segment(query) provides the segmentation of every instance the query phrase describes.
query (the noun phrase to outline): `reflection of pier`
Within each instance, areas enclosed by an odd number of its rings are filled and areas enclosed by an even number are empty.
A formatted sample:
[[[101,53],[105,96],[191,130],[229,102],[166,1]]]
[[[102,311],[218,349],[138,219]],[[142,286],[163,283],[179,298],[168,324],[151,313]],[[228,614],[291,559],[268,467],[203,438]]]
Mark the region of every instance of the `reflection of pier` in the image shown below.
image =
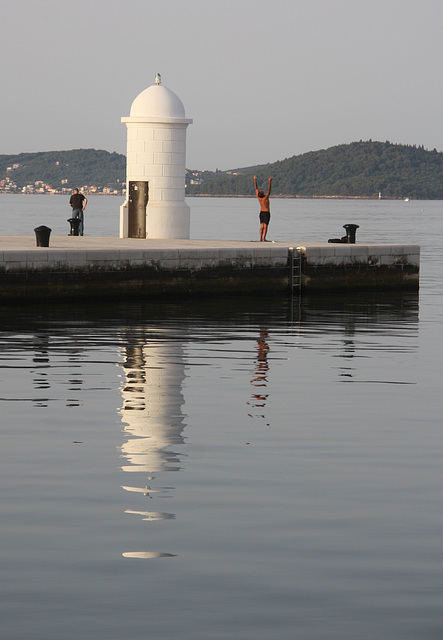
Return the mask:
[[[419,316],[419,299],[417,292],[386,292],[386,293],[369,292],[353,293],[339,299],[335,296],[305,296],[298,305],[292,305],[291,314],[291,323],[296,329],[297,334],[301,339],[310,335],[330,334],[330,349],[340,345],[340,349],[335,354],[337,371],[341,382],[348,383],[355,382],[356,372],[361,369],[356,362],[357,358],[367,357],[366,352],[370,352],[375,344],[379,343],[380,335],[390,336],[386,349],[399,350],[395,345],[402,333],[410,330],[417,331]]]
[[[251,408],[251,412],[257,412],[248,414],[251,418],[258,417],[265,419],[264,410],[266,403],[269,394],[265,393],[268,381],[267,376],[269,368],[268,358],[269,346],[267,340],[269,335],[267,328],[261,327],[259,336],[256,347],[257,354],[253,376],[251,380],[251,384],[257,391],[251,395],[251,399],[247,403]]]

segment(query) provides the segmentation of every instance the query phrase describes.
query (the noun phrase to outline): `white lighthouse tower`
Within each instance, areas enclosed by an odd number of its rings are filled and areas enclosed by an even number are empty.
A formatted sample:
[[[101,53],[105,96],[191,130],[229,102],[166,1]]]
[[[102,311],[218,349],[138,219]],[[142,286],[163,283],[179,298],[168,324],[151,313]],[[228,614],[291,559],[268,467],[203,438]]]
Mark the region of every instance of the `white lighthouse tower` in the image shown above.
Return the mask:
[[[129,117],[124,117],[120,120],[127,125],[127,199],[120,209],[120,237],[179,238],[189,239],[190,235],[190,210],[185,201],[186,128],[193,120],[186,118],[183,104],[176,94],[161,84],[161,75],[157,74],[154,84],[140,93],[132,104]]]

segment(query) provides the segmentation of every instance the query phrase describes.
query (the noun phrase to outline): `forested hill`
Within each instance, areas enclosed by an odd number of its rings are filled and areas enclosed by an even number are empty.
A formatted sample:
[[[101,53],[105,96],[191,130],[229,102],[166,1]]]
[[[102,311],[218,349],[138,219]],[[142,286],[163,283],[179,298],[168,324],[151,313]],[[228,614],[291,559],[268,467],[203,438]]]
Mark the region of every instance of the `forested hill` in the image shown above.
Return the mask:
[[[16,184],[18,190],[27,185],[34,185],[37,181],[51,186],[54,190],[65,189],[71,189],[77,186],[93,185],[99,189],[108,188],[118,188],[125,183],[126,159],[124,155],[95,149],[78,149],[66,151],[56,151],[29,153],[24,153],[16,155],[0,155],[0,181]]]
[[[268,177],[273,176],[272,192],[274,196],[324,197],[329,196],[374,198],[381,192],[382,197],[393,198],[443,199],[443,153],[426,150],[422,147],[399,145],[388,142],[360,141],[296,156],[257,168],[255,172],[246,173],[242,170],[237,170],[235,175],[217,172],[213,180],[199,185],[189,185],[187,192],[190,195],[254,195],[253,174],[257,175],[259,187],[266,190]]]
[[[186,171],[187,195],[242,196],[254,196],[253,175],[257,175],[260,187],[266,189],[268,176],[273,176],[272,196],[315,197],[326,196],[376,198],[380,192],[386,198],[443,199],[443,153],[414,146],[398,145],[387,142],[362,141],[307,153],[270,164],[227,171]],[[121,154],[91,149],[0,155],[0,192],[16,192],[65,193],[78,186],[87,193],[121,193],[126,181],[126,157]]]

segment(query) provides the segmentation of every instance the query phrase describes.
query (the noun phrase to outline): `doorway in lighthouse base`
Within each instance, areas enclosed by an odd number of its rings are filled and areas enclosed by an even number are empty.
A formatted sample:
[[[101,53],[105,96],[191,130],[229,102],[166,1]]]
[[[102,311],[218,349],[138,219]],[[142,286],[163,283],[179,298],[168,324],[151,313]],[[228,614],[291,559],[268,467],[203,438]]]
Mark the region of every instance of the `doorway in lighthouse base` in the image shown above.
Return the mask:
[[[130,181],[129,184],[128,211],[128,237],[139,238],[146,238],[146,209],[149,197],[149,181]]]

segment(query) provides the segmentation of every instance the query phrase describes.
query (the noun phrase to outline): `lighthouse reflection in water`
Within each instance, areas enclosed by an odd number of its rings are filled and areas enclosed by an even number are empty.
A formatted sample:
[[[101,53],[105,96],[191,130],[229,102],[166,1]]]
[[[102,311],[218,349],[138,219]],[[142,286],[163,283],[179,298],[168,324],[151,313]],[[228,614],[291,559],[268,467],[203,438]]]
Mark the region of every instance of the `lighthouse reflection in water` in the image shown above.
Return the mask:
[[[122,447],[122,471],[131,475],[121,488],[127,492],[138,494],[139,509],[125,509],[126,514],[150,522],[175,518],[175,514],[155,509],[147,509],[145,505],[159,502],[164,498],[170,497],[174,487],[162,487],[162,473],[180,470],[180,454],[176,449],[184,443],[183,432],[185,424],[182,408],[184,402],[182,387],[185,376],[184,349],[180,341],[171,341],[163,342],[144,332],[138,334],[132,331],[125,341],[123,357],[123,369],[124,381],[122,389],[123,404],[120,412],[126,439]],[[124,557],[148,558],[173,556],[175,554],[149,550],[135,550],[123,552]]]

